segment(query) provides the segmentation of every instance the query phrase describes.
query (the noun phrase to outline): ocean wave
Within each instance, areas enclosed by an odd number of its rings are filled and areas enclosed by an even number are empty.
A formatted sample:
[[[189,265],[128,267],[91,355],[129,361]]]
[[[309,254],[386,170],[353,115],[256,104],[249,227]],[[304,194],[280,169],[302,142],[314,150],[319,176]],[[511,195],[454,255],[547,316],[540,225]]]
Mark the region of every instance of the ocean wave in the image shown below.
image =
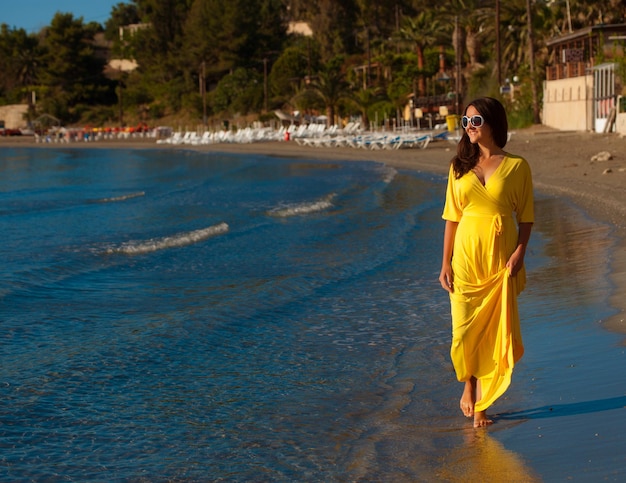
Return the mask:
[[[389,166],[385,166],[382,168],[383,182],[386,184],[390,184],[394,179],[398,173],[398,171],[394,168]]]
[[[127,200],[139,197],[145,196],[145,192],[143,191],[139,191],[141,192],[137,192],[124,195],[96,200],[97,203],[101,203],[118,202]]]
[[[271,216],[282,217],[286,217],[304,215],[318,212],[326,210],[334,206],[332,201],[336,195],[334,193],[316,201],[293,204],[272,209],[268,212]]]
[[[229,225],[223,222],[216,225],[194,231],[186,232],[166,237],[152,239],[145,241],[133,241],[124,243],[119,246],[107,249],[106,253],[110,254],[119,253],[129,255],[136,255],[149,253],[165,249],[181,247],[199,242],[214,236],[220,235],[229,231]]]

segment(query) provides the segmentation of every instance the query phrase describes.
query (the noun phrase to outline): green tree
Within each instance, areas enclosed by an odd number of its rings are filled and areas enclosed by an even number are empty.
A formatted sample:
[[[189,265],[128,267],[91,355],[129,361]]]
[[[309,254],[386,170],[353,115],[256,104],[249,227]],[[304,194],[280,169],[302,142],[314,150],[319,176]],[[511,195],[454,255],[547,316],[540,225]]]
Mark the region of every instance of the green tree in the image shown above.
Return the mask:
[[[269,56],[275,58],[282,49],[287,35],[282,2],[275,0],[234,0],[227,2],[220,0],[195,0],[186,24],[185,42],[182,51],[187,64],[196,69],[202,62],[206,62],[207,74],[210,80],[217,80],[235,67],[248,67],[255,62],[260,72],[263,66],[263,59]]]
[[[272,70],[272,61],[281,53],[286,36],[284,6],[280,0],[234,0],[227,2],[220,0],[195,0],[186,23],[184,42],[180,58],[184,60],[182,68],[187,91],[193,91],[199,85],[205,85],[209,90],[224,78],[238,69],[253,70],[264,76],[260,85],[264,86],[267,79],[265,75]]]
[[[567,2],[564,0],[557,0],[549,3],[556,16],[561,18],[561,32],[566,34],[569,30],[569,22],[574,30],[580,29],[590,25],[620,23],[626,22],[626,5],[623,0],[607,0],[600,2],[596,0],[570,0]],[[567,11],[569,6],[569,16]]]
[[[134,0],[138,8],[138,13],[143,23],[148,23],[149,27],[138,30],[132,37],[130,43],[137,60],[142,67],[145,75],[155,82],[169,80],[173,77],[180,75],[181,71],[179,67],[183,38],[184,25],[190,8],[190,0]]]
[[[424,95],[426,90],[425,87],[424,70],[425,64],[425,49],[435,44],[439,39],[440,26],[433,10],[424,10],[415,17],[405,17],[404,25],[400,31],[401,37],[413,45],[417,56],[417,66],[419,73],[418,89],[420,95]]]
[[[532,25],[528,27],[525,0],[500,1],[500,64],[493,54],[496,35],[493,0],[451,0],[434,4],[428,0],[195,0],[134,0],[114,6],[106,25],[106,36],[115,43],[112,54],[137,59],[139,69],[125,76],[123,94],[127,103],[141,103],[142,113],[148,104],[155,114],[195,113],[202,106],[200,94],[204,85],[210,93],[225,77],[240,69],[254,72],[259,86],[269,85],[272,104],[295,103],[300,106],[328,108],[330,96],[321,96],[310,89],[306,96],[299,93],[298,80],[317,72],[316,89],[331,90],[325,83],[331,69],[320,69],[316,62],[328,62],[339,57],[346,59],[338,71],[352,75],[353,66],[377,66],[367,72],[376,74],[376,85],[370,76],[360,78],[366,88],[375,85],[384,89],[398,108],[406,103],[406,96],[413,91],[426,95],[425,80],[437,67],[438,46],[445,46],[444,56],[455,48],[455,60],[462,72],[461,93],[468,86],[489,91],[495,89],[489,70],[500,66],[508,77],[521,72],[534,72],[533,78],[522,78],[524,83],[537,87],[547,60],[546,39],[569,29],[570,18],[573,29],[600,23],[626,22],[626,9],[622,0],[607,0],[601,5],[590,0],[531,1]],[[0,33],[0,96],[3,102],[15,102],[25,98],[29,90],[37,90],[40,103],[52,113],[75,119],[86,105],[111,103],[112,86],[103,76],[94,51],[93,34],[102,30],[100,24],[87,24],[61,14],[36,37],[5,28]],[[314,39],[295,39],[286,35],[287,21],[307,20],[314,31]],[[130,23],[142,23],[146,26],[119,43],[119,28]],[[528,31],[533,31],[533,63],[529,60]],[[342,107],[344,99],[333,103],[335,111]],[[435,93],[437,84],[431,84],[430,93]],[[412,62],[410,69],[402,62]]]
[[[218,113],[241,114],[258,111],[261,109],[263,98],[263,80],[259,74],[254,70],[241,68],[237,68],[233,73],[225,76],[219,83],[217,87],[211,95],[213,110]]]
[[[355,19],[355,15],[357,10],[351,0],[318,0],[315,4],[315,9],[310,22],[312,26],[315,40],[319,43],[321,56],[323,61],[327,62],[339,55],[343,55],[354,52],[355,43],[354,39],[355,33],[358,30]]]
[[[111,86],[103,74],[104,60],[96,55],[93,46],[93,39],[97,31],[98,24],[83,25],[82,19],[75,19],[72,14],[56,13],[49,28],[45,29],[42,46],[45,50],[39,76],[43,89],[41,101],[46,112],[66,121],[77,120],[80,114],[77,109],[80,105],[90,105],[110,102]]]
[[[184,26],[190,7],[190,0],[134,0],[140,20],[148,26],[138,30],[125,42],[124,47],[129,49],[139,66],[137,70],[130,74],[127,81],[128,85],[143,98],[147,96],[159,105],[159,110],[168,114],[178,112],[187,101],[188,87],[185,76],[185,65],[182,51]]]
[[[367,88],[365,89],[361,89],[355,92],[349,97],[350,101],[358,110],[361,116],[361,126],[365,129],[369,128],[369,112],[372,107],[384,100],[381,89],[377,88]]]
[[[368,87],[373,81],[372,77],[374,62],[374,57],[379,56],[388,49],[388,43],[393,50],[394,44],[389,44],[389,40],[396,36],[400,25],[401,2],[397,0],[393,2],[378,0],[356,0],[357,12],[355,25],[356,44],[364,54],[365,58],[363,64],[367,64],[367,75],[364,80]]]
[[[335,123],[335,119],[340,103],[349,97],[350,93],[350,87],[348,83],[345,79],[345,74],[342,70],[342,60],[337,58],[327,64],[325,68],[319,71],[310,84],[310,88],[318,97],[325,107],[327,119],[327,123],[329,126]]]
[[[525,0],[518,0],[507,3],[505,1],[501,6],[501,16],[502,24],[506,26],[502,31],[501,37],[502,41],[502,71],[507,77],[517,75],[522,66],[527,62],[528,44],[527,18]]]
[[[126,45],[124,41],[123,35],[119,30],[126,26],[140,23],[141,19],[139,15],[139,11],[136,5],[132,4],[119,3],[112,8],[111,17],[105,22],[105,36],[109,41],[113,42],[113,53],[117,55],[124,55],[127,57],[134,57],[134,55],[126,49],[123,49]]]
[[[150,52],[153,55],[168,55],[178,48],[181,44],[186,19],[191,8],[192,0],[133,0],[137,6],[138,13],[143,22],[149,23],[151,27],[149,31],[151,35],[145,36],[145,40],[150,40],[150,45],[146,46],[149,49],[155,49]]]
[[[387,88],[387,95],[396,112],[396,117],[399,118],[402,110],[407,103],[409,96],[413,91],[413,86],[412,75],[399,75],[394,78],[393,82],[390,83]]]
[[[26,33],[24,29],[10,29],[4,23],[0,27],[0,96],[6,96],[10,102],[22,102],[26,96],[30,99],[30,90],[34,89],[37,79],[37,74],[42,54],[37,37]]]
[[[269,77],[269,83],[271,96],[279,104],[287,103],[298,94],[311,76],[313,72],[317,72],[320,66],[319,55],[315,43],[312,39],[303,37],[294,41],[293,45],[286,48],[277,59],[273,65]]]
[[[396,63],[398,63],[393,80],[387,87],[387,96],[394,107],[396,111],[396,116],[400,118],[400,114],[406,105],[411,95],[415,93],[415,82],[419,73],[417,67],[415,53],[411,52],[397,56]],[[397,62],[403,58],[403,62]]]
[[[183,54],[191,70],[197,70],[201,64],[205,62],[205,71],[210,83],[219,81],[220,78],[236,67],[239,60],[238,52],[247,41],[247,33],[244,29],[245,19],[242,18],[237,1],[231,2],[225,2],[218,0],[197,0],[193,5],[186,23],[186,33],[184,41]]]

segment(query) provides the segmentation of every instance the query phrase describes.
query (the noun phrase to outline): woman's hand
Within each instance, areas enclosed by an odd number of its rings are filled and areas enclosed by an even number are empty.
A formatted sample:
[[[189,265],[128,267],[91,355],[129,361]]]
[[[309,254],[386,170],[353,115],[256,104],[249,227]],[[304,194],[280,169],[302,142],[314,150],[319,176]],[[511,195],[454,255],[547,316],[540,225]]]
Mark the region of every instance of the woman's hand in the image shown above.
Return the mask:
[[[453,273],[451,264],[454,242],[458,225],[458,222],[454,222],[446,220],[444,235],[442,265],[441,274],[440,272],[439,280],[443,288],[451,294],[453,291]]]
[[[509,276],[515,276],[523,266],[526,249],[530,236],[533,224],[534,223],[519,223],[518,244],[516,249],[512,254],[506,264],[506,266],[509,270]]]
[[[524,251],[522,247],[518,247],[513,253],[507,262],[506,266],[509,270],[509,276],[514,277],[519,271],[523,267],[524,259]]]
[[[448,262],[442,266],[441,272],[439,278],[441,285],[447,292],[452,293],[453,291],[453,274],[451,266]]]

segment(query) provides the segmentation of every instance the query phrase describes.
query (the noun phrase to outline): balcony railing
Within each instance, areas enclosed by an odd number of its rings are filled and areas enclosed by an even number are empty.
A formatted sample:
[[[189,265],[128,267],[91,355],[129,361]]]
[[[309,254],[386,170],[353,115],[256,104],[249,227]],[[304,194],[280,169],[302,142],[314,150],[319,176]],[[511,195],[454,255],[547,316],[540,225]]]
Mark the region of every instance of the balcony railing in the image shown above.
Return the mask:
[[[587,73],[587,63],[583,62],[571,62],[569,63],[552,65],[546,68],[546,78],[548,81],[583,76]]]

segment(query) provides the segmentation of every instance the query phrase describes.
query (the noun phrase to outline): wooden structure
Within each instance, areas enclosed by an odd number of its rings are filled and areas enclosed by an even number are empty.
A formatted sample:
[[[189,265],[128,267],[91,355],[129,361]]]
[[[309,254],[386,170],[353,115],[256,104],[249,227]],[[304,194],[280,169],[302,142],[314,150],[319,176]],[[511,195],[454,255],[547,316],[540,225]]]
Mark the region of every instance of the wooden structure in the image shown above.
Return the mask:
[[[610,130],[609,121],[614,117],[617,97],[621,92],[621,81],[617,73],[615,61],[624,57],[624,48],[626,37],[626,24],[595,25],[561,36],[546,43],[550,53],[550,60],[546,70],[543,97],[543,124],[562,130],[596,131],[600,132]]]

